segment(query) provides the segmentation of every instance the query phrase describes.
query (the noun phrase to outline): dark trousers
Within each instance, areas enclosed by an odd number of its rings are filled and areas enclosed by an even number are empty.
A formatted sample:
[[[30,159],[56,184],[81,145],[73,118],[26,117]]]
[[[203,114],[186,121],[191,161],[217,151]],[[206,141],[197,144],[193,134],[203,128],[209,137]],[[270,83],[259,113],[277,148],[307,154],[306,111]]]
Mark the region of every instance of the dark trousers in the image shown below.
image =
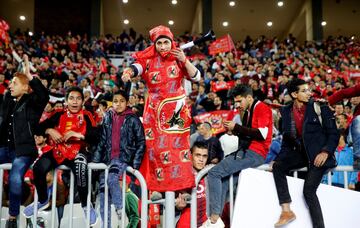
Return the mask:
[[[285,175],[291,170],[296,169],[308,166],[308,160],[304,151],[303,153],[295,150],[290,150],[286,152],[287,153],[274,163],[273,168],[273,175],[275,183],[280,204],[289,203],[291,202],[291,198],[289,193],[287,180]],[[326,168],[320,168],[316,167],[311,164],[309,169],[305,177],[303,192],[305,200],[309,208],[311,218],[312,222],[314,228],[325,228],[321,208],[316,192],[319,185],[326,170]]]
[[[53,156],[53,152],[49,151],[41,156],[35,163],[33,167],[34,178],[34,182],[38,195],[39,202],[44,203],[48,198],[47,189],[47,185],[46,176],[49,171],[59,166],[54,157]],[[88,192],[87,181],[88,177],[87,164],[86,156],[82,153],[78,153],[74,160],[66,160],[60,165],[65,165],[69,167],[75,176],[75,182],[80,199],[82,207],[85,207],[87,204],[87,196]]]

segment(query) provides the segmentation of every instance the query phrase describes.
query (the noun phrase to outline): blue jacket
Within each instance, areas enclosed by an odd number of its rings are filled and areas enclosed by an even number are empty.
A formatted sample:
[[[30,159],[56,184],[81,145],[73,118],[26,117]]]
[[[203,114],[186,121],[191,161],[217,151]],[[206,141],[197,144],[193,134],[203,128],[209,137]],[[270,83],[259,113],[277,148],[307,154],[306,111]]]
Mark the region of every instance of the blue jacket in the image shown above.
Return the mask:
[[[340,150],[336,149],[335,156],[338,163],[338,165],[353,165],[353,152],[352,148],[347,145],[342,149],[344,150],[338,151]],[[344,184],[344,172],[334,171],[332,174],[332,183],[343,184]],[[354,184],[354,186],[357,182],[357,178],[358,172],[348,172],[348,184]],[[326,174],[323,178],[323,183],[328,183],[328,177]]]
[[[144,129],[142,124],[140,120],[135,114],[132,113],[125,116],[125,119],[121,128],[120,149],[120,161],[125,163],[131,166],[136,169],[139,169],[145,150],[145,138]],[[109,164],[111,159],[112,131],[112,114],[110,110],[105,114],[102,125],[102,130],[99,143],[94,153],[93,162],[103,162]]]
[[[292,132],[295,131],[291,127],[293,107],[293,103],[289,104],[281,109],[282,122],[283,142],[281,148],[280,157],[289,150],[305,149],[308,159],[309,165],[314,163],[315,157],[322,151],[328,152],[329,156],[323,167],[328,167],[332,168],[336,166],[336,161],[334,155],[334,153],[337,147],[340,135],[337,129],[334,114],[327,105],[321,105],[321,113],[322,123],[320,123],[319,118],[314,109],[314,102],[311,98],[306,107],[302,132],[302,138],[293,136]]]

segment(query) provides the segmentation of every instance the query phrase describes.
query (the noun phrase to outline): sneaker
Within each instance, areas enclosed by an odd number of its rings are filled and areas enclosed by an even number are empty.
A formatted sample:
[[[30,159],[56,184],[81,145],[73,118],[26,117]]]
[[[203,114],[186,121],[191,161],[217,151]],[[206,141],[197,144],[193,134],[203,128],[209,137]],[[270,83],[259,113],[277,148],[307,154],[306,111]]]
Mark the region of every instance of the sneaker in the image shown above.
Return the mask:
[[[8,219],[6,222],[5,228],[17,228],[17,220],[15,219]]]
[[[150,197],[151,201],[156,201],[162,199],[162,194],[160,192],[154,191],[153,191]]]
[[[295,214],[291,211],[282,211],[282,212],[278,221],[275,225],[275,227],[280,227],[285,225],[295,220],[296,218]]]
[[[90,226],[91,226],[95,224],[96,224],[97,220],[97,215],[93,207],[91,205],[90,208]],[[87,206],[83,207],[83,209],[85,216],[85,220],[87,217],[86,218],[87,214],[87,207],[85,207]]]
[[[31,218],[29,217],[33,216],[34,212],[34,203],[31,204],[26,207],[25,208],[23,212],[23,213],[26,218]],[[38,202],[37,204],[38,212],[42,211],[48,207],[50,203],[49,204],[49,199],[43,203]]]
[[[202,228],[224,228],[225,226],[225,224],[223,222],[221,218],[218,218],[217,222],[215,223],[211,223],[210,217],[209,219],[208,219],[202,224],[203,225],[199,227]]]

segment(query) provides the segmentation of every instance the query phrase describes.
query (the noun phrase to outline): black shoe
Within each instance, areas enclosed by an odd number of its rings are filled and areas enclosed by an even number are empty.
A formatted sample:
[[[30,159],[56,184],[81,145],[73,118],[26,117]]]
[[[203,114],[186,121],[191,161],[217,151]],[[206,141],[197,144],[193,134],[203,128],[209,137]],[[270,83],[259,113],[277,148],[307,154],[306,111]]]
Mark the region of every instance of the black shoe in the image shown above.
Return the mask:
[[[6,223],[5,227],[8,228],[17,228],[17,220],[15,219],[10,219],[6,221]]]

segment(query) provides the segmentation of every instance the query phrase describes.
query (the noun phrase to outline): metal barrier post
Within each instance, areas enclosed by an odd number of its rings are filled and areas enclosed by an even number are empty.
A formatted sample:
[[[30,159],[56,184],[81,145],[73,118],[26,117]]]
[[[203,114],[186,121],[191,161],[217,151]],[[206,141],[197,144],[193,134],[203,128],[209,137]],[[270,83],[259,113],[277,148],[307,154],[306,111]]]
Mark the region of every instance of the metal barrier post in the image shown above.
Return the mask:
[[[54,172],[53,181],[52,196],[51,213],[51,228],[55,228],[55,218],[56,212],[55,214],[56,208],[56,201],[57,185],[57,169],[55,169]]]
[[[229,180],[229,192],[230,214],[230,224],[232,221],[233,214],[234,198],[234,190],[233,175],[230,175]]]
[[[125,206],[126,190],[127,192],[126,185],[126,171],[121,175],[123,175],[122,182],[122,207],[123,205],[121,212],[121,227],[125,227]]]
[[[4,170],[2,169],[0,169],[0,224],[1,226],[2,210],[2,203],[3,187],[3,178]]]
[[[171,228],[175,227],[175,192],[170,191],[166,191],[168,192],[165,192],[165,227],[167,228]]]
[[[332,183],[332,178],[331,171],[329,171],[327,175],[328,175],[328,185],[330,185],[331,187]]]
[[[127,167],[127,172],[129,172],[133,174],[139,181],[141,189],[141,228],[147,228],[147,224],[148,208],[148,201],[147,196],[148,198],[148,192],[146,183],[144,178],[139,171],[134,169],[131,167]]]
[[[72,171],[70,173],[70,193],[69,197],[70,211],[69,222],[68,220],[69,224],[69,228],[73,228],[73,213],[74,197],[74,175]]]
[[[347,171],[344,171],[344,188],[347,189],[348,189],[348,175]]]
[[[108,200],[109,202],[108,197],[108,186],[107,182],[108,178],[108,171],[110,170],[106,169],[105,170],[105,178],[104,185],[105,183],[104,192],[104,219],[103,224],[104,222],[104,228],[108,228]]]
[[[90,227],[90,212],[91,196],[91,185],[92,175],[92,171],[88,166],[88,192],[87,197],[86,214],[86,227]]]
[[[33,226],[35,226],[36,228],[37,224],[37,216],[38,210],[37,206],[38,202],[38,196],[36,188],[35,187],[34,196],[34,203],[33,201],[34,209],[32,219]]]

